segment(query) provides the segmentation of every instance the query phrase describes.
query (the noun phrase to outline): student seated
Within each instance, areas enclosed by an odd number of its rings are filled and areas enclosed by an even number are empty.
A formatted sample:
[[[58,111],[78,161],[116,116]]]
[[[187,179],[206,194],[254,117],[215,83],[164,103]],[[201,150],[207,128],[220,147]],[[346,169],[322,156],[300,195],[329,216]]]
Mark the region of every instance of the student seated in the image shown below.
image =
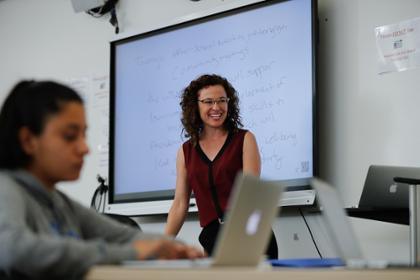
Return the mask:
[[[146,234],[132,227],[123,225],[77,203],[56,189],[55,185],[61,181],[69,181],[78,179],[83,163],[84,157],[89,151],[86,141],[86,123],[83,102],[80,96],[70,88],[51,81],[23,81],[16,85],[6,99],[0,112],[0,271],[11,277],[49,279],[53,278],[68,279],[81,278],[93,265],[118,263],[124,260],[160,258],[164,259],[187,258],[197,258],[203,256],[200,250],[160,235]]]

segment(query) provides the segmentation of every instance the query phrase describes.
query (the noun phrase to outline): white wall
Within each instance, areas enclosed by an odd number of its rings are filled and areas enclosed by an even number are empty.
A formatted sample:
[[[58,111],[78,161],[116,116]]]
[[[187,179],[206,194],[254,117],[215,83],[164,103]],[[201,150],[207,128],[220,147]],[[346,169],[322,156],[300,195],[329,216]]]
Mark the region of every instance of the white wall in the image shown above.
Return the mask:
[[[351,0],[319,0],[320,37],[319,54],[320,140],[320,152],[321,176],[341,190],[346,206],[357,205],[369,164],[419,166],[420,152],[420,133],[418,129],[418,106],[420,99],[419,69],[396,73],[378,75],[374,27],[390,24],[420,16],[420,0]],[[387,257],[397,260],[408,260],[408,227],[360,219],[352,219],[367,256],[371,258],[382,258]]]
[[[374,27],[420,16],[420,0],[319,0],[320,33],[319,58],[320,167],[321,177],[336,186],[342,193],[347,206],[356,205],[358,201],[369,164],[411,165],[416,166],[420,157],[420,133],[417,127],[416,109],[420,103],[420,69],[382,75],[377,75]],[[114,30],[106,17],[97,19],[82,13],[73,13],[70,0],[2,0],[0,4],[0,100],[2,100],[14,83],[23,78],[54,79],[58,81],[109,74],[109,54],[108,41],[114,37]],[[122,34],[133,33],[152,28],[195,13],[201,13],[205,10],[217,10],[254,1],[224,0],[203,0],[199,2],[184,0],[124,0],[119,4],[118,13]],[[365,220],[351,219],[368,258],[383,258],[388,256],[396,260],[408,260],[408,227]],[[88,158],[80,181],[62,187],[72,196],[87,205],[96,186],[96,173],[106,174],[106,169],[98,166],[98,156],[99,130],[98,120],[89,112],[91,154]],[[274,227],[287,229],[286,238],[302,227],[302,219],[295,222],[285,222]],[[144,227],[162,231],[164,218],[144,218]],[[194,216],[182,234],[188,240],[197,235]],[[314,253],[313,247],[306,250],[311,257]]]

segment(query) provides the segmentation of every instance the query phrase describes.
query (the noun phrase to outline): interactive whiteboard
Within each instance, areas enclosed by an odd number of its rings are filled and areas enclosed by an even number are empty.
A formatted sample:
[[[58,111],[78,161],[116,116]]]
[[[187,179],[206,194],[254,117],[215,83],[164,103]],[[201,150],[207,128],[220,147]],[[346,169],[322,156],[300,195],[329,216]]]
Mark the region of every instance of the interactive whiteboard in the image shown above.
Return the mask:
[[[180,94],[190,81],[203,74],[218,74],[227,78],[239,93],[241,115],[244,126],[255,134],[260,150],[262,162],[262,179],[289,181],[290,186],[302,186],[314,175],[315,151],[314,137],[315,59],[314,31],[315,27],[314,0],[291,0],[287,1],[267,1],[145,33],[111,42],[111,110],[110,169],[109,180],[111,189],[110,204],[143,202],[150,206],[152,202],[173,199],[176,175],[175,159],[177,151],[184,141],[180,119]],[[156,212],[168,212],[166,207]]]

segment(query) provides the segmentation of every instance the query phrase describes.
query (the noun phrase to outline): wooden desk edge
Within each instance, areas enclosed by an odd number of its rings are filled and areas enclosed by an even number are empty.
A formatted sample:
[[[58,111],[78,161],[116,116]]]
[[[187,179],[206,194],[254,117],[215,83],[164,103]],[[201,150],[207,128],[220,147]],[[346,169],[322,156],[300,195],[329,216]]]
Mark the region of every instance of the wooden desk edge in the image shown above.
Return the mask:
[[[114,279],[123,280],[140,279],[144,280],[149,279],[194,280],[198,279],[203,280],[237,280],[275,280],[282,279],[305,280],[315,280],[336,279],[345,280],[347,279],[392,280],[396,279],[401,280],[416,280],[420,279],[420,269],[372,269],[360,270],[340,268],[324,269],[317,268],[305,269],[284,268],[264,270],[249,268],[223,268],[201,269],[148,269],[131,267],[115,266],[94,266],[86,276],[85,280],[103,280]]]

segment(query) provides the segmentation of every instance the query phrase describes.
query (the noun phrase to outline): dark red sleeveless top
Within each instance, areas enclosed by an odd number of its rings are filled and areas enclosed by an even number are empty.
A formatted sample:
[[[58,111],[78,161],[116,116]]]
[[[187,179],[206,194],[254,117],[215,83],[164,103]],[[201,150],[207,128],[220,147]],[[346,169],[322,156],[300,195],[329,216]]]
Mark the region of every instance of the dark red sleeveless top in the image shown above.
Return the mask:
[[[243,167],[243,163],[242,159],[244,138],[246,130],[239,129],[237,132],[230,132],[223,146],[216,156],[211,162],[204,153],[199,145],[193,146],[190,140],[183,144],[183,149],[187,174],[187,182],[192,189],[195,196],[199,214],[200,225],[203,227],[219,217],[213,202],[211,191],[211,183],[215,186],[220,206],[223,212],[225,211],[230,194],[236,175]]]

